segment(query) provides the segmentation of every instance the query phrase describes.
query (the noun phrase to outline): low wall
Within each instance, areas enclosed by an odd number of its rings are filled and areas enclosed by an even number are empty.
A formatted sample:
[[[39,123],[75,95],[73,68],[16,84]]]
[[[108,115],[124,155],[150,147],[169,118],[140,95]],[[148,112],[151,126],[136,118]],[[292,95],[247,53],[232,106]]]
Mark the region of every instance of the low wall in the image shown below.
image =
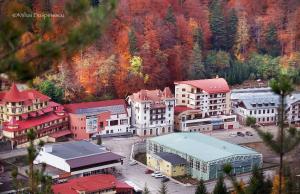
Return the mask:
[[[135,143],[132,147],[131,155],[131,159],[135,158],[136,154],[141,153],[146,153],[146,141],[142,141],[144,142],[139,142]]]

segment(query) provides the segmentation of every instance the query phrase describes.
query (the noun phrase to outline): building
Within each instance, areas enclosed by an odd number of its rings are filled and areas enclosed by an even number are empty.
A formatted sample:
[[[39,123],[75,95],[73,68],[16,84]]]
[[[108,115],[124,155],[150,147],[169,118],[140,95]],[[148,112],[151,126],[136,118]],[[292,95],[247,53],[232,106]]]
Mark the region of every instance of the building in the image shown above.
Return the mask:
[[[76,140],[84,139],[88,139],[92,137],[97,135],[106,136],[110,136],[125,135],[132,134],[130,127],[130,116],[128,112],[125,100],[119,99],[114,100],[110,100],[94,102],[88,102],[64,105],[65,109],[69,114],[70,128]]]
[[[52,188],[54,194],[85,194],[90,193],[117,194],[133,194],[133,188],[124,182],[118,181],[113,175],[105,174],[97,174],[99,175],[94,175],[86,177],[82,177],[70,180],[65,183],[53,185]]]
[[[174,112],[175,100],[169,88],[167,86],[163,91],[159,90],[142,90],[136,93],[134,93],[127,98],[128,103],[131,109],[131,123],[135,129],[137,135],[142,136],[156,136],[162,134],[173,132],[174,124]]]
[[[245,124],[247,117],[254,117],[257,123],[265,125],[269,125],[276,124],[277,122],[279,102],[280,101],[279,96],[272,92],[270,88],[251,88],[249,89],[239,89],[233,90],[231,95],[232,103],[232,109],[233,113],[237,115],[238,120],[241,124]],[[286,98],[286,105],[285,110],[286,116],[286,120],[289,124],[294,125],[300,125],[300,113],[299,109],[300,105],[300,93],[294,93]]]
[[[13,146],[26,146],[27,138],[26,134],[31,127],[36,130],[38,139],[42,139],[48,142],[50,137],[52,142],[61,137],[72,134],[68,129],[68,117],[62,106],[52,101],[48,96],[44,95],[37,91],[32,89],[28,90],[20,91],[19,90],[14,83],[8,91],[0,92],[0,125],[2,125],[3,131],[3,136],[10,140]]]
[[[170,177],[182,176],[186,175],[186,173],[187,161],[183,158],[175,154],[166,152],[159,152],[154,154],[148,155],[147,161],[147,165],[153,169],[157,170]]]
[[[58,181],[67,179],[75,177],[87,176],[95,174],[111,172],[116,166],[123,164],[123,157],[114,153],[107,151],[105,147],[94,144],[87,141],[83,141],[65,142],[67,143],[53,144],[45,145],[40,151],[34,162],[36,165],[44,163],[47,165],[46,172],[54,181]]]
[[[254,166],[262,167],[262,154],[259,153],[249,148],[229,143],[201,133],[188,133],[182,132],[180,133],[173,133],[158,137],[147,139],[147,161],[162,152],[172,153],[177,155],[186,160],[188,164],[186,170],[187,174],[198,179],[209,180],[218,178],[223,172],[223,166],[230,163],[233,169],[233,173],[238,174],[250,172]]]
[[[239,127],[238,122],[236,120],[236,116],[231,114],[230,107],[230,90],[228,85],[226,81],[222,78],[214,78],[216,79],[195,80],[185,81],[181,81],[175,82],[175,96],[176,100],[175,115],[175,128],[180,131],[208,131],[220,129],[231,129]]]

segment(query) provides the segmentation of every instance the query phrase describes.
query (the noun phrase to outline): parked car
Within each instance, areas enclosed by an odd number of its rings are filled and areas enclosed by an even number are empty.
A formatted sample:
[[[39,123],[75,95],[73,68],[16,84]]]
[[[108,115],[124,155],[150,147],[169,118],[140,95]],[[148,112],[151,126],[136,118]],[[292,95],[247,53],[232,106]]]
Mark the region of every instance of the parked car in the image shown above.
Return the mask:
[[[139,164],[135,161],[133,161],[129,162],[130,167],[131,166],[135,166],[133,165]]]
[[[233,132],[234,133],[230,133],[229,136],[232,137],[236,137],[237,135],[237,134]]]
[[[164,178],[164,175],[160,174],[157,174],[153,177],[158,178]]]
[[[152,174],[154,172],[152,170],[148,169],[146,169],[145,172],[145,174]]]
[[[253,135],[250,131],[246,131],[245,135],[246,134],[248,136],[253,136]]]
[[[151,176],[155,177],[155,175],[160,174],[162,174],[158,171],[156,171],[152,173]]]
[[[170,179],[167,177],[163,177],[162,182],[168,182]]]
[[[244,137],[245,135],[245,134],[241,132],[237,132],[237,136]]]

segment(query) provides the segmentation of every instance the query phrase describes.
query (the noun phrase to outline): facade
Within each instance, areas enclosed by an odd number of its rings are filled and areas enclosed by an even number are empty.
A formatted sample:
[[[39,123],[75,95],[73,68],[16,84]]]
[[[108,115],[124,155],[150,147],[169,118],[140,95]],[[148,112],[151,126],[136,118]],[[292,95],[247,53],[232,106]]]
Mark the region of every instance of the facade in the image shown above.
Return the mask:
[[[71,130],[74,135],[74,139],[78,140],[83,139],[88,139],[95,135],[108,136],[112,136],[125,135],[132,134],[130,127],[130,118],[125,101],[121,99],[117,99],[115,100],[110,100],[94,102],[71,104],[64,105],[65,109],[69,113],[70,127]]]
[[[241,124],[245,124],[247,117],[254,117],[257,123],[265,125],[271,125],[277,123],[278,112],[279,102],[280,101],[279,96],[273,93],[270,88],[253,88],[249,89],[241,89],[233,90],[231,95],[232,103],[232,110],[237,116],[238,120]],[[299,109],[300,105],[300,93],[294,93],[286,98],[286,105],[285,109],[286,113],[286,120],[290,125],[294,125],[298,126],[300,123],[300,113]]]
[[[37,165],[45,163],[47,165],[46,172],[55,181],[59,181],[76,177],[87,176],[95,174],[103,173],[107,173],[115,167],[123,164],[123,157],[106,150],[105,147],[94,144],[87,141],[75,141],[73,142],[69,142],[57,144],[53,144],[45,145],[40,151],[33,163]]]
[[[147,160],[160,152],[166,152],[175,154],[185,159],[188,163],[186,171],[188,175],[190,175],[194,178],[206,180],[210,180],[218,178],[219,176],[223,174],[223,166],[230,163],[233,168],[233,173],[238,174],[250,172],[254,166],[262,167],[262,154],[259,153],[249,148],[244,147],[226,142],[200,133],[186,133],[182,132],[180,133],[174,133],[158,137],[155,137],[147,140]]]
[[[118,181],[113,175],[105,174],[97,174],[99,175],[94,175],[86,177],[82,177],[70,180],[65,183],[53,185],[52,188],[54,194],[84,194],[95,193],[108,194],[133,194],[133,188],[124,182]]]
[[[175,154],[171,153],[164,152],[161,152],[153,154],[148,154],[147,157],[147,166],[151,167],[151,168],[161,172],[166,175],[170,177],[173,177],[182,176],[186,175],[187,161],[183,158]]]
[[[131,109],[131,123],[135,129],[137,135],[142,136],[155,136],[159,135],[173,132],[174,124],[174,112],[175,100],[169,88],[165,88],[163,91],[159,90],[142,90],[129,96],[127,99],[129,105]]]
[[[0,125],[2,125],[3,131],[3,136],[10,140],[13,146],[26,146],[27,140],[26,134],[31,127],[37,131],[37,137],[46,141],[53,135],[55,136],[54,140],[59,137],[67,135],[71,133],[68,129],[68,117],[66,113],[61,105],[51,101],[49,97],[35,90],[29,90],[19,91],[19,90],[14,83],[8,91],[0,92]]]
[[[231,114],[230,107],[230,90],[228,85],[226,81],[222,78],[216,78],[214,79],[197,80],[183,81],[175,82],[175,95],[176,99],[175,116],[175,126],[177,130],[182,131],[208,131],[222,129],[231,129],[239,127],[238,122],[236,120],[236,116]]]

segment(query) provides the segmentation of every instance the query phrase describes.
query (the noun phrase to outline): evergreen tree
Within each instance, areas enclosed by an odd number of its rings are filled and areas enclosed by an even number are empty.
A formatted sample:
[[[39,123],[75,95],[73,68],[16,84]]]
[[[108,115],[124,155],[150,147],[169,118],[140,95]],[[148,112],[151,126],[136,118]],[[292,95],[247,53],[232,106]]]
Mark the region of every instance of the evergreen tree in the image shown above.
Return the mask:
[[[38,147],[36,148],[34,144],[37,134],[33,129],[30,129],[28,133],[27,134],[27,138],[29,142],[29,146],[27,148],[27,159],[29,164],[29,168],[26,172],[28,176],[29,180],[28,181],[28,189],[30,193],[34,194],[41,193],[46,194],[50,194],[52,193],[51,188],[52,182],[52,178],[46,175],[44,175],[46,165],[44,164],[43,164],[41,169],[38,169],[35,167],[33,162],[36,157],[37,156],[40,149],[44,144],[44,142],[40,141]]]
[[[102,145],[102,140],[101,135],[97,135],[97,145]]]
[[[279,115],[278,116],[278,121],[279,125],[278,134],[276,138],[269,132],[265,132],[259,128],[255,128],[258,134],[266,145],[272,149],[278,155],[280,159],[279,169],[278,182],[278,186],[273,186],[278,192],[278,194],[282,194],[284,191],[282,187],[283,185],[284,171],[283,167],[284,157],[287,153],[294,149],[300,142],[300,131],[295,128],[291,127],[287,128],[285,126],[285,120],[286,116],[285,114],[286,102],[286,98],[294,89],[293,85],[292,80],[285,72],[281,72],[277,78],[271,80],[270,84],[272,91],[280,97],[280,104],[278,110]]]
[[[223,176],[220,176],[217,181],[217,182],[213,191],[213,194],[228,194],[226,186],[224,182],[224,180]]]
[[[198,44],[199,49],[202,50],[204,48],[203,43],[204,43],[203,38],[203,34],[202,30],[198,27],[199,28],[196,28],[193,34],[193,41]]]
[[[204,78],[204,65],[202,61],[202,56],[201,51],[198,45],[198,43],[195,43],[193,50],[193,51],[190,61],[191,59],[191,67],[188,74],[189,79],[200,79]]]
[[[237,29],[238,19],[235,9],[232,9],[229,13],[228,17],[227,28],[227,49],[228,51],[233,47],[235,40]]]
[[[137,39],[135,33],[135,31],[134,30],[130,30],[128,33],[129,45],[129,49],[131,55],[133,55],[131,56],[136,55],[137,51],[138,53]]]
[[[266,52],[270,55],[275,57],[280,55],[281,51],[280,41],[279,43],[278,39],[277,30],[274,24],[269,24],[268,29],[266,33]]]
[[[252,175],[250,179],[249,185],[247,188],[247,194],[263,194],[270,193],[272,186],[268,184],[264,177],[263,172],[262,170],[257,167],[254,167],[252,170]]]
[[[201,179],[199,182],[197,187],[196,190],[195,194],[208,194],[207,189],[206,191],[206,187],[203,180]]]
[[[167,10],[167,12],[165,18],[166,21],[172,24],[176,24],[176,19],[174,14],[173,7],[170,5]]]
[[[161,182],[161,187],[159,191],[159,194],[167,194],[167,187],[165,183],[163,182]]]
[[[227,46],[226,27],[225,18],[223,12],[223,1],[221,0],[213,0],[210,6],[210,18],[209,16],[210,27],[212,34],[212,45],[214,50],[226,50]]]
[[[147,184],[145,184],[143,192],[143,194],[150,194],[150,192],[147,186]]]
[[[44,94],[48,96],[54,101],[60,103],[63,101],[64,93],[63,89],[59,87],[56,86],[52,81],[47,80],[45,81],[44,81],[38,86],[38,90]]]

